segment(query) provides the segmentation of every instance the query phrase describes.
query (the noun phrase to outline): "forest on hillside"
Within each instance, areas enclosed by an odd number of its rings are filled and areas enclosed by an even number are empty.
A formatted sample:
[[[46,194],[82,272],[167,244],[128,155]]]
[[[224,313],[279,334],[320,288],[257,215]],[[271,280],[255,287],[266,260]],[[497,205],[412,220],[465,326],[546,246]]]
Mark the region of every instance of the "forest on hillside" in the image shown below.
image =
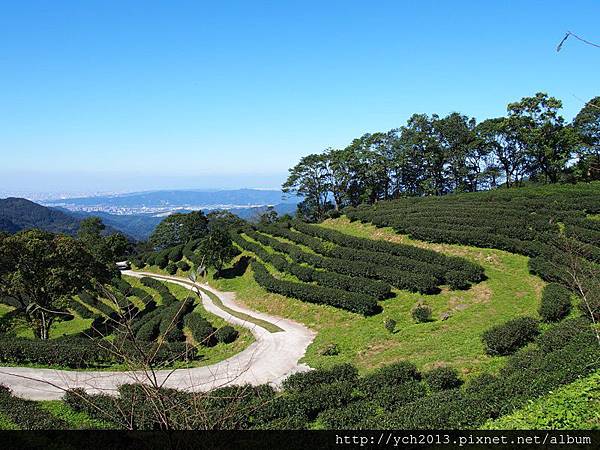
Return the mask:
[[[363,203],[372,204],[378,201],[411,196],[424,196],[487,190],[503,185],[510,188],[521,186],[525,183],[551,183],[600,180],[600,96],[588,101],[570,123],[561,115],[562,101],[545,93],[539,93],[508,104],[506,116],[487,119],[478,123],[475,118],[455,112],[443,117],[437,115],[413,114],[404,125],[386,132],[369,133],[355,139],[346,147],[341,149],[327,148],[324,152],[307,155],[289,170],[289,176],[283,186],[284,191],[305,196],[298,208],[300,218],[310,221],[318,221],[324,218],[327,212]]]

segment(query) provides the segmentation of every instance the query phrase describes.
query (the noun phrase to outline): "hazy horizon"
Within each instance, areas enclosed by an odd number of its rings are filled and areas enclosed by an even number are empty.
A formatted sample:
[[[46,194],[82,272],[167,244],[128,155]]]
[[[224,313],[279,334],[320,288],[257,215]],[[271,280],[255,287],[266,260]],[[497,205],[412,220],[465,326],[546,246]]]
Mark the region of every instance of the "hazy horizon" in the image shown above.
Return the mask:
[[[383,1],[376,6],[363,2],[247,3],[182,3],[176,8],[169,2],[134,2],[61,2],[44,5],[27,2],[4,2],[0,7],[0,23],[4,39],[0,40],[2,101],[0,105],[1,192],[56,194],[135,191],[146,189],[280,187],[288,171],[302,156],[332,147],[343,147],[363,134],[401,127],[413,113],[446,114],[457,111],[480,120],[505,114],[507,103],[543,91],[564,101],[563,116],[570,120],[588,100],[597,94],[598,60],[590,47],[572,38],[558,54],[555,47],[568,30],[596,39],[599,2],[580,0],[572,2],[405,2]]]
[[[130,193],[150,191],[179,190],[201,190],[205,191],[216,190],[259,189],[280,190],[286,174],[199,174],[195,176],[144,174],[127,174],[120,172],[107,173],[95,172],[33,172],[19,171],[5,172],[1,171],[0,176],[2,183],[0,187],[0,198],[15,196],[38,200],[46,200],[55,198]]]

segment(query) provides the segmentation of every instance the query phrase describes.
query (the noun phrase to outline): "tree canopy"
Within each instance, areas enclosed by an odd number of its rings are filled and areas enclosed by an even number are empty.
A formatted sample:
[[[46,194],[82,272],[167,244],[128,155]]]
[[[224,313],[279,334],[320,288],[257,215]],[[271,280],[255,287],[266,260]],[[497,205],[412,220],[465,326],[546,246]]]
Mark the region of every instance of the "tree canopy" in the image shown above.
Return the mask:
[[[437,115],[413,114],[405,125],[387,132],[369,133],[355,139],[344,149],[327,148],[323,153],[306,155],[289,171],[289,175],[282,187],[285,192],[301,195],[305,198],[298,206],[298,215],[305,220],[316,221],[323,219],[329,210],[406,196],[442,195],[458,192],[472,192],[494,188],[503,183],[506,187],[520,186],[524,181],[551,183],[576,179],[587,180],[600,179],[600,96],[587,103],[571,124],[559,114],[563,102],[545,93],[537,93],[508,105],[506,116],[484,120],[478,124],[475,118],[455,112],[443,117]]]
[[[177,213],[169,215],[161,222],[158,225],[150,237],[150,243],[157,249],[162,249],[186,243],[191,240],[201,238],[205,236],[208,230],[208,220],[202,211],[195,211],[188,213]]]
[[[47,339],[50,327],[55,318],[66,315],[65,308],[73,295],[84,289],[94,289],[96,282],[107,282],[113,274],[107,265],[96,258],[83,242],[64,235],[58,235],[34,229],[8,236],[0,234],[0,297],[9,297],[13,305],[25,315],[32,324],[37,336],[42,339]]]

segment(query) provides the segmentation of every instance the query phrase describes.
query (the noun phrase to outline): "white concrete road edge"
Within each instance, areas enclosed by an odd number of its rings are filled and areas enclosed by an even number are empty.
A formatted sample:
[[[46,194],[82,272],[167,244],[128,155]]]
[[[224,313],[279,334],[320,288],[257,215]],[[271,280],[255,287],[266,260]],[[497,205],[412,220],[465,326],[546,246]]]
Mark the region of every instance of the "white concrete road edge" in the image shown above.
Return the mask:
[[[191,391],[204,391],[224,386],[250,384],[255,385],[269,383],[276,386],[286,377],[295,372],[310,370],[307,365],[298,363],[317,334],[305,326],[289,320],[250,310],[235,303],[233,293],[226,293],[218,291],[205,284],[197,284],[203,288],[212,292],[229,308],[275,324],[284,331],[272,333],[257,325],[237,318],[216,306],[206,294],[201,293],[202,302],[205,309],[231,323],[250,329],[256,340],[243,351],[226,360],[212,365],[194,368],[156,371],[156,376],[161,386]],[[126,383],[147,382],[149,374],[144,372],[110,371],[78,371],[20,367],[0,367],[0,383],[10,387],[14,394],[20,397],[35,400],[59,400],[67,389],[82,388],[91,393],[103,393],[115,395],[119,386]],[[137,277],[148,276],[171,282],[192,290],[188,280],[176,277],[160,277],[152,273],[124,271],[125,275]]]

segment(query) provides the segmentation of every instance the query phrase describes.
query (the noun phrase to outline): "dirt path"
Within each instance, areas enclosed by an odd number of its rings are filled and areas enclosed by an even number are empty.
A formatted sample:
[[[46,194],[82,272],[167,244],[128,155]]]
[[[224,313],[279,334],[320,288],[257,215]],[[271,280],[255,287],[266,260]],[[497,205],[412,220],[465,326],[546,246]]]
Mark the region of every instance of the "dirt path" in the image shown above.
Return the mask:
[[[315,333],[303,325],[289,320],[257,312],[243,307],[235,303],[234,294],[217,291],[207,285],[196,285],[215,294],[232,313],[225,311],[212,301],[206,293],[201,292],[202,302],[205,309],[229,322],[250,329],[256,340],[243,351],[228,359],[212,365],[197,368],[156,371],[157,379],[166,387],[194,391],[204,391],[228,385],[257,384],[270,383],[276,385],[288,375],[295,372],[309,370],[308,366],[298,362],[304,355],[308,346],[315,337]],[[0,367],[0,384],[8,385],[16,396],[36,400],[52,400],[61,398],[65,389],[80,387],[91,393],[103,393],[114,394],[120,384],[147,381],[148,374],[143,372],[81,371],[18,367]],[[182,278],[161,276],[152,273],[124,271],[125,275],[137,277],[147,276],[171,282],[192,290],[194,287],[190,281]],[[265,321],[277,326],[281,331],[271,332],[251,320],[258,319],[258,323]],[[251,316],[247,319],[239,318]]]

